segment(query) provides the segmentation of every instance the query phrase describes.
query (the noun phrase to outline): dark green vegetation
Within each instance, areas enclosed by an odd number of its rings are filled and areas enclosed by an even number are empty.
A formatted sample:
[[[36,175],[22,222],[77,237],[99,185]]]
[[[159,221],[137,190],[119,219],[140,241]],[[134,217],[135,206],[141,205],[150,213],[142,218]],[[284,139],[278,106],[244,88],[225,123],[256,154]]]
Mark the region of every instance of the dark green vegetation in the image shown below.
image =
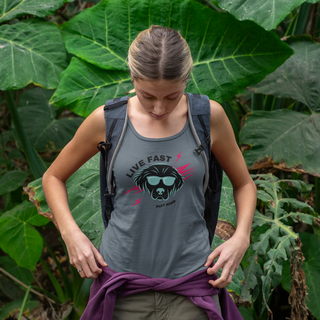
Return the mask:
[[[68,265],[67,253],[52,222],[38,213],[52,219],[41,188],[41,176],[57,154],[71,138],[83,119],[108,99],[127,94],[132,88],[125,60],[129,45],[139,32],[153,24],[171,27],[179,30],[190,46],[194,64],[187,91],[205,94],[222,104],[230,120],[248,166],[258,188],[258,204],[252,231],[252,242],[228,290],[235,300],[245,319],[266,319],[273,312],[274,319],[320,319],[319,291],[320,267],[319,255],[320,241],[319,221],[320,91],[320,5],[315,1],[266,0],[262,6],[259,1],[123,0],[79,1],[47,0],[38,5],[38,1],[0,0],[0,101],[1,105],[0,160],[0,248],[0,319],[71,319],[79,319],[86,304],[91,280],[82,280],[74,268]],[[98,158],[94,157],[68,180],[70,208],[78,224],[95,245],[99,246],[103,228],[99,205],[92,207],[93,199],[99,199],[98,170]],[[218,226],[213,246],[218,245],[233,235],[236,219],[231,184],[225,176]],[[22,192],[28,184],[27,190],[34,206]],[[48,316],[39,318],[40,312],[46,312]]]

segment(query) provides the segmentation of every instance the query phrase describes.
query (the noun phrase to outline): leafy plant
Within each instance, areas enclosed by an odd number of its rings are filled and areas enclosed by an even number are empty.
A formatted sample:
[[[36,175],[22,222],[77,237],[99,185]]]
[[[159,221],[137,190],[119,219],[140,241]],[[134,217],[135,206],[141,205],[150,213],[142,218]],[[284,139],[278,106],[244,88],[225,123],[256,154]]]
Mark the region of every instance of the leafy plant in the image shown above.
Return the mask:
[[[304,3],[315,3],[319,1],[315,0],[295,0],[287,2],[288,1],[274,0],[268,0],[261,4],[260,2],[254,1],[238,0],[234,1],[224,0],[218,0],[219,6],[232,14],[239,20],[252,20],[263,27],[267,30],[275,29],[281,21],[295,9],[299,6]]]
[[[59,106],[65,106],[81,116],[86,116],[107,100],[123,95],[132,89],[128,68],[125,62],[129,46],[138,33],[153,24],[171,27],[179,31],[189,44],[194,64],[187,90],[191,92],[205,94],[211,98],[220,102],[232,97],[235,93],[240,92],[249,84],[256,83],[272,72],[294,52],[274,34],[266,31],[252,22],[248,21],[241,22],[236,20],[229,14],[215,12],[194,1],[151,1],[145,0],[135,2],[120,0],[102,0],[97,5],[82,12],[61,26],[62,33],[68,52],[75,55],[67,69],[62,73],[60,83],[49,103]]]
[[[31,203],[26,201],[17,206],[13,209],[2,214],[0,218],[0,246],[4,252],[8,253],[18,264],[19,266],[33,270],[40,257],[42,251],[43,245],[42,237],[39,233],[33,226],[42,226],[48,223],[50,221],[43,216],[38,215],[36,208]]]
[[[318,75],[318,71],[320,67],[320,45],[307,37],[294,37],[287,40],[291,47],[295,50],[295,54],[273,73],[269,75],[262,81],[251,89],[256,93],[272,94],[277,97],[289,97],[301,102],[305,107],[306,112],[301,112],[283,109],[270,112],[266,111],[254,111],[246,117],[244,125],[240,133],[240,143],[243,149],[246,162],[250,169],[255,169],[274,166],[283,170],[294,171],[301,173],[307,173],[320,177],[320,168],[318,160],[320,156],[320,98],[320,81]]]
[[[242,294],[246,297],[250,289],[253,293],[253,299],[256,300],[259,292],[258,287],[261,287],[263,303],[261,314],[266,307],[271,314],[268,304],[268,301],[274,288],[280,283],[282,274],[282,263],[290,257],[290,246],[296,249],[296,241],[298,234],[292,229],[292,222],[302,221],[307,224],[320,224],[320,220],[312,207],[305,203],[287,196],[287,189],[293,188],[303,193],[308,193],[313,187],[299,180],[281,180],[270,174],[266,175],[254,175],[253,177],[258,188],[258,198],[261,204],[261,212],[256,211],[253,224],[253,230],[260,234],[258,240],[252,245],[253,253],[248,259],[248,263],[245,269],[245,282]]]
[[[58,108],[48,103],[54,91],[41,88],[35,88],[31,90],[28,90],[21,96],[18,107],[18,111],[23,127],[33,146],[38,152],[55,151],[61,150],[72,138],[83,120],[81,117],[66,117],[59,119]],[[13,125],[14,133],[16,133],[14,126]],[[19,140],[18,135],[16,140]]]

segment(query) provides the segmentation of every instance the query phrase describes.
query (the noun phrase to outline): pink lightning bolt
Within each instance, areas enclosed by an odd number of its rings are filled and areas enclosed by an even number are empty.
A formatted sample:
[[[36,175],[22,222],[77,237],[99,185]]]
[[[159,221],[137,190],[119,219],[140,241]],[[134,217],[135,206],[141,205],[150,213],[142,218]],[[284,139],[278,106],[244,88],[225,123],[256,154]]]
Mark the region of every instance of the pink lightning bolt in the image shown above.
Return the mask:
[[[177,158],[176,160],[175,163],[179,160],[181,156],[181,152],[176,156]]]
[[[144,191],[142,190],[137,186],[136,186],[131,189],[123,193],[124,194],[129,193],[135,191],[137,191],[133,193],[138,193]]]
[[[142,200],[142,198],[135,200],[137,202],[133,205],[131,206],[134,206],[140,203],[140,200]]]
[[[194,171],[195,167],[187,169],[188,167],[191,163],[187,164],[183,166],[179,167],[176,168],[181,175],[183,176],[184,180],[186,180],[191,177],[194,173]]]

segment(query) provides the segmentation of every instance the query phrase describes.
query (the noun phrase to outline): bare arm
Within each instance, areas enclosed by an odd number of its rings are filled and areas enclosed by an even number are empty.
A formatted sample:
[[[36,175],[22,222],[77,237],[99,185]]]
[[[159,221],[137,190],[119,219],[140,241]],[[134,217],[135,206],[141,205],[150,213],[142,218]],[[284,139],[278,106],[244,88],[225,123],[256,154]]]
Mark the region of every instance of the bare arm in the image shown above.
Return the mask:
[[[210,130],[212,145],[211,147],[212,151],[229,178],[233,186],[233,193],[235,202],[237,218],[237,228],[235,234],[223,244],[216,248],[209,256],[205,265],[210,265],[215,258],[219,256],[219,258],[215,265],[207,271],[210,275],[216,273],[219,269],[223,268],[221,277],[214,281],[209,281],[213,286],[221,288],[224,287],[231,282],[233,276],[229,273],[234,273],[238,267],[250,243],[250,234],[256,203],[257,192],[255,184],[251,178],[240,150],[236,142],[231,125],[221,105],[211,100],[211,126]]]
[[[95,278],[102,272],[95,263],[96,258],[102,266],[107,266],[100,254],[86,236],[83,234],[73,218],[68,203],[68,198],[66,186],[67,179],[83,164],[98,152],[97,145],[100,141],[105,140],[105,127],[103,105],[94,111],[89,117],[84,120],[73,138],[64,148],[56,159],[44,174],[42,182],[43,187],[48,204],[56,220],[63,239],[66,244],[69,255],[70,263],[79,270],[84,269],[80,274],[82,277]]]

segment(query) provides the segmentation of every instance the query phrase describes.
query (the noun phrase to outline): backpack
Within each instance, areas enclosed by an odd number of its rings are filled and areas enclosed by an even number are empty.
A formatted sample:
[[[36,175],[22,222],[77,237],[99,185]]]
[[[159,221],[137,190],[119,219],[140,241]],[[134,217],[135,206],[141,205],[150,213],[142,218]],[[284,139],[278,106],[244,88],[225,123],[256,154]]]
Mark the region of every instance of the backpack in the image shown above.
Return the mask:
[[[215,157],[211,151],[210,144],[210,102],[207,96],[198,94],[186,93],[188,98],[188,116],[190,127],[198,146],[195,152],[203,157],[205,168],[204,188],[205,202],[205,209],[203,214],[209,234],[209,242],[211,246],[218,218],[222,182],[223,170]],[[113,209],[114,199],[116,192],[116,187],[114,183],[112,168],[126,130],[128,119],[126,106],[129,96],[127,96],[106,101],[104,109],[105,122],[106,126],[106,141],[100,142],[97,146],[100,152],[100,190],[102,217],[105,228],[107,228]]]

